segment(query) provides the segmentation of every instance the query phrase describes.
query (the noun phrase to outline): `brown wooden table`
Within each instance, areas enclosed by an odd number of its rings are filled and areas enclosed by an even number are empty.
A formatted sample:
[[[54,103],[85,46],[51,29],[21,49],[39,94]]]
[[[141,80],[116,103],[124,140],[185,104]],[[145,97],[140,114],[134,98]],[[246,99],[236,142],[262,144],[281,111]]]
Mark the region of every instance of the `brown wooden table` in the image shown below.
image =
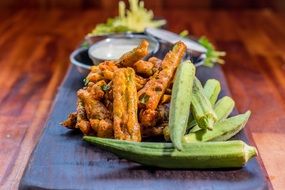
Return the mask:
[[[40,136],[44,124],[58,87],[64,76],[69,65],[69,54],[78,44],[87,32],[91,30],[96,23],[104,21],[110,16],[107,12],[89,11],[80,12],[72,11],[50,11],[46,12],[25,10],[27,11],[0,12],[0,19],[0,150],[0,189],[16,189],[30,155]],[[248,109],[252,110],[253,114],[247,126],[250,130],[268,174],[268,178],[276,189],[285,189],[285,164],[284,160],[285,156],[284,146],[285,142],[285,15],[275,13],[269,10],[240,12],[178,11],[174,11],[157,12],[157,16],[164,16],[168,21],[169,29],[176,32],[186,29],[194,36],[206,35],[216,44],[218,48],[227,52],[226,63],[223,68],[238,109],[242,112]]]

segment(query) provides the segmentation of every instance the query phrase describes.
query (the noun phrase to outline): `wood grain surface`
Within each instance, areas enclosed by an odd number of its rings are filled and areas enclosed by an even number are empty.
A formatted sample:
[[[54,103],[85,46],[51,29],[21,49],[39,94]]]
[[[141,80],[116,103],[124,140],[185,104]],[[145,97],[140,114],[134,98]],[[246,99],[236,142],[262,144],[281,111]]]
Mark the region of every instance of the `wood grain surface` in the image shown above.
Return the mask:
[[[249,9],[254,9],[271,8],[279,10],[284,10],[284,0],[240,0],[236,1],[220,0],[201,0],[197,1],[193,0],[154,0],[144,0],[146,7],[150,8],[154,10],[163,9],[161,10],[169,9],[173,10],[174,9],[212,9],[229,9],[233,10],[238,9],[238,10]],[[117,6],[118,0],[61,0],[0,0],[0,10],[7,9],[39,9],[43,10],[56,9],[66,9],[70,10],[79,9],[83,10],[90,9],[101,9],[111,11],[117,10]],[[128,2],[128,0],[124,0],[122,1]]]
[[[51,105],[58,87],[67,70],[69,63],[68,57],[70,53],[78,44],[86,33],[91,30],[96,23],[101,22],[111,15],[107,12],[91,11],[51,11],[45,12],[28,10],[30,11],[6,12],[1,10],[0,17],[0,148],[0,181],[1,189],[16,189],[30,155],[41,133]],[[195,36],[207,35],[220,49],[227,51],[226,63],[223,68],[238,109],[242,112],[250,108],[253,113],[248,125],[259,152],[260,157],[263,161],[268,174],[268,178],[275,189],[284,189],[285,164],[283,161],[285,157],[284,147],[285,143],[285,41],[285,15],[274,13],[268,10],[261,11],[238,12],[180,11],[158,11],[156,16],[163,16],[169,21],[168,25],[170,30],[177,32],[186,29]]]

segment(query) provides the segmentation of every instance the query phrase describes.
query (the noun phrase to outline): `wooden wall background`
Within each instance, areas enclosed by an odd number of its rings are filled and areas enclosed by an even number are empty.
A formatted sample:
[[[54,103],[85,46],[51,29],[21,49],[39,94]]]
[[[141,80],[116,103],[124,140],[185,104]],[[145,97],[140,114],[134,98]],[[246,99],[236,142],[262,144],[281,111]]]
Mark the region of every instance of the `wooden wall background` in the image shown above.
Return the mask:
[[[281,11],[285,9],[285,0],[144,0],[147,7],[155,10],[164,9],[228,9],[232,10],[251,9],[259,9],[268,8]],[[112,10],[117,9],[117,4],[118,0],[0,0],[0,10],[7,9],[11,10],[20,9],[82,9],[97,9]]]

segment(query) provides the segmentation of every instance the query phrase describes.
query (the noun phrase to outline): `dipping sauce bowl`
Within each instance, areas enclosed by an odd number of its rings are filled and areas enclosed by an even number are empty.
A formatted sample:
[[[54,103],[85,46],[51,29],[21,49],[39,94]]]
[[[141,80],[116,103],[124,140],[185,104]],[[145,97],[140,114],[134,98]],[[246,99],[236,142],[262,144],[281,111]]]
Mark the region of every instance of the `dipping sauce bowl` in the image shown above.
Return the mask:
[[[107,38],[97,42],[90,47],[88,51],[88,54],[94,65],[96,65],[105,60],[114,60],[118,59],[125,53],[130,51],[138,46],[143,39],[147,40],[149,43],[149,53],[146,57],[146,59],[155,54],[159,49],[159,43],[156,39],[152,37],[147,35],[133,34],[124,34],[126,35],[121,35],[115,36],[117,35],[107,37]]]

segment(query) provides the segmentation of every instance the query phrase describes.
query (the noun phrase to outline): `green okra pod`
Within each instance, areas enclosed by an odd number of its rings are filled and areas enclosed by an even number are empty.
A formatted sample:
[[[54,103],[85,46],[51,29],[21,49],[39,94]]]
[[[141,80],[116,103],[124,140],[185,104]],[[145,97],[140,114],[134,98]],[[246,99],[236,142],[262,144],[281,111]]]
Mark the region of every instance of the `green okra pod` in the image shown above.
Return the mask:
[[[219,81],[215,79],[210,79],[208,80],[207,80],[205,84],[203,89],[204,91],[205,96],[208,98],[212,106],[214,106],[218,98],[218,96],[221,90],[221,85]]]
[[[218,101],[215,105],[214,108],[214,110],[217,116],[218,120],[218,121],[226,119],[231,113],[233,111],[235,104],[234,100],[230,97],[229,96],[225,96],[219,100]]]
[[[227,96],[226,96],[218,100],[218,101],[214,107],[214,112],[216,113],[217,117],[217,121],[223,120],[227,118],[231,113],[234,108],[235,104],[234,100],[231,98]],[[197,131],[202,130],[199,126],[195,125],[197,126],[192,127],[189,132],[192,133]]]
[[[204,91],[204,95],[208,98],[212,106],[214,106],[215,102],[216,102],[218,97],[221,90],[221,85],[219,81],[215,79],[208,79],[205,84],[203,90]],[[187,130],[194,128],[195,130],[196,131],[200,129],[201,129],[198,125],[197,127],[197,123],[194,118],[192,114],[189,117],[187,128]]]
[[[179,150],[183,149],[182,143],[182,139],[185,133],[187,126],[188,119],[190,111],[190,107],[192,94],[192,88],[193,82],[195,75],[195,66],[189,61],[185,61],[179,65],[175,75],[171,98],[169,116],[169,130],[170,138],[175,147]]]
[[[212,130],[214,124],[216,120],[217,122],[217,117],[208,98],[205,96],[203,88],[199,80],[195,77],[193,85],[192,99],[191,106],[191,112],[193,115],[195,120],[200,128]]]
[[[101,148],[111,152],[122,158],[149,166],[173,169],[198,169],[221,168],[238,168],[243,166],[246,162],[257,154],[256,149],[239,140],[222,142],[212,142],[210,143],[206,142],[188,143],[183,145],[183,151],[179,151],[174,147],[172,143],[137,142],[124,141],[120,140],[102,138],[86,136],[82,139]]]
[[[239,132],[245,125],[247,122],[251,113],[250,111],[245,112],[247,113],[242,114],[217,122],[214,127],[212,131],[201,130],[185,135],[183,139],[185,143],[189,143],[203,141],[203,142],[210,141],[225,141],[229,139]]]

